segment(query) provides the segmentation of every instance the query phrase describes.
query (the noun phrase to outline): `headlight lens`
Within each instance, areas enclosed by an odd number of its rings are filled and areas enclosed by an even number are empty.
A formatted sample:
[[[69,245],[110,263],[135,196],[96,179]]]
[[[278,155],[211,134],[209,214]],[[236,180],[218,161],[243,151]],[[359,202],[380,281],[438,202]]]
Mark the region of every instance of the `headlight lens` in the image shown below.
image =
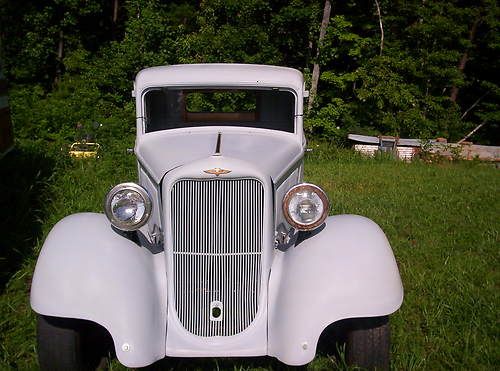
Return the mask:
[[[329,201],[324,191],[316,185],[306,183],[302,183],[291,188],[286,194],[283,200],[283,210],[285,218],[289,224],[299,230],[305,231],[314,229],[320,226],[324,221],[328,215],[329,209]]]
[[[152,205],[151,200],[146,190],[140,186],[134,183],[123,183],[116,186],[107,194],[105,202],[105,212],[112,225],[121,230],[128,231],[137,230],[147,222],[151,213]]]

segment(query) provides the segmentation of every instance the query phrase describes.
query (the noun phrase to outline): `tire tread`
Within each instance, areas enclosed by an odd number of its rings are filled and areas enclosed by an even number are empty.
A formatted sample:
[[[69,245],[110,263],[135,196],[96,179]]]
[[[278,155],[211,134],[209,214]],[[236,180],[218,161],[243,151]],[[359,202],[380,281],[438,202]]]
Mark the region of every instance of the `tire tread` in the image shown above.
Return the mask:
[[[72,370],[78,371],[91,370],[95,370],[99,364],[104,353],[101,348],[101,342],[93,336],[97,328],[92,322],[74,319],[52,317],[39,315],[37,321],[37,348],[39,365],[41,370],[59,371]]]
[[[390,367],[390,330],[388,316],[383,317],[363,318],[354,319],[347,325],[346,346],[346,359],[348,364],[370,370],[388,370]]]

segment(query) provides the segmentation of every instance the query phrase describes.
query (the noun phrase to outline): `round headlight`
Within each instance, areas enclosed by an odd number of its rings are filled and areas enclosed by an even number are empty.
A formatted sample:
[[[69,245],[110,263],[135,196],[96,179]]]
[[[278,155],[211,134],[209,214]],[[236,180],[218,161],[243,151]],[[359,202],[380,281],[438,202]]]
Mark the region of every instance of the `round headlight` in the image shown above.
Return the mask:
[[[114,187],[107,195],[105,201],[105,212],[112,225],[121,230],[128,231],[137,230],[147,222],[151,213],[152,205],[151,200],[146,190],[142,187],[134,183],[123,183]]]
[[[283,200],[283,212],[286,219],[289,224],[299,230],[305,231],[312,230],[322,225],[328,215],[329,209],[329,201],[324,191],[316,185],[305,183],[301,183],[291,188],[286,194]]]

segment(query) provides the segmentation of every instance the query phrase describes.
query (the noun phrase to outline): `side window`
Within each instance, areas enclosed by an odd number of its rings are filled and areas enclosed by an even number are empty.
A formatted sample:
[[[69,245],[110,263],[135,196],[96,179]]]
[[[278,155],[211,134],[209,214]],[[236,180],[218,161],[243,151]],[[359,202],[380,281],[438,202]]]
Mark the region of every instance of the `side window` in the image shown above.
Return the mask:
[[[154,89],[147,92],[145,96],[145,114],[146,132],[150,132],[172,128],[182,127],[182,111],[184,104],[183,95],[181,90]]]

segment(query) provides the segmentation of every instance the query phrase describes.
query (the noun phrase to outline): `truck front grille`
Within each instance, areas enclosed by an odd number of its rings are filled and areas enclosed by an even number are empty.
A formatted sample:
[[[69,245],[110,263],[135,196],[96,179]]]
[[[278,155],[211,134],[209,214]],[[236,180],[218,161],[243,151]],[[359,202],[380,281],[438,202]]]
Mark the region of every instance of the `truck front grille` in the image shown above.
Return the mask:
[[[179,320],[188,331],[199,336],[230,336],[240,333],[251,324],[258,310],[260,292],[264,193],[262,184],[255,179],[207,180],[190,180],[180,180],[172,187],[171,202],[173,245],[173,273],[175,296],[175,307]]]

